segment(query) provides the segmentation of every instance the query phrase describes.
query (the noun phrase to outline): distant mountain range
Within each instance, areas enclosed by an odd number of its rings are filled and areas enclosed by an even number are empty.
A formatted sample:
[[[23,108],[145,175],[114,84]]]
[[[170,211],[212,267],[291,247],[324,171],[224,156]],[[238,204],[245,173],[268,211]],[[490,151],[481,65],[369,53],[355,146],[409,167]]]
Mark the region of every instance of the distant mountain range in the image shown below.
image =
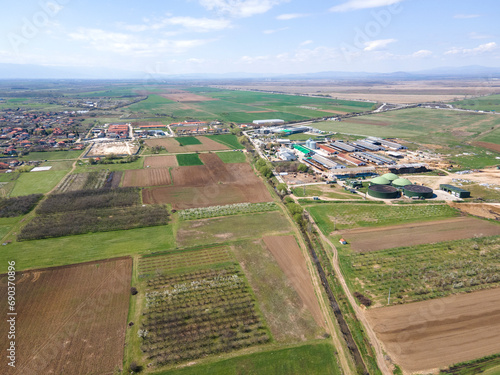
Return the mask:
[[[257,74],[240,72],[221,74],[189,74],[167,75],[158,74],[153,76],[146,73],[107,68],[69,67],[65,67],[0,63],[0,79],[102,79],[117,80],[121,79],[128,80],[211,80],[261,80],[265,79],[278,81],[289,80],[413,80],[440,79],[500,79],[500,67],[469,66],[459,67],[442,67],[433,69],[409,72],[401,71],[388,73],[330,71],[299,74]]]

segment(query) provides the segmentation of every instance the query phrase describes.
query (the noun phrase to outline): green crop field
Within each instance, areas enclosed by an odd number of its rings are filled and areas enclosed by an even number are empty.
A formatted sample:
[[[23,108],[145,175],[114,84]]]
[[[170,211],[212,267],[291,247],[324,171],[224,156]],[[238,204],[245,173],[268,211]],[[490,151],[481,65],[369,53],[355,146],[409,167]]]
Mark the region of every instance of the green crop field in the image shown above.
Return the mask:
[[[384,137],[398,137],[427,144],[435,144],[445,146],[463,145],[464,141],[468,141],[472,138],[480,136],[484,132],[489,131],[492,127],[500,125],[500,116],[489,114],[481,114],[469,112],[460,112],[419,108],[408,109],[359,117],[339,122],[325,122],[314,125],[319,129],[327,131],[334,131],[342,133]]]
[[[218,362],[186,367],[181,369],[166,371],[157,373],[154,375],[197,375],[201,374],[212,375],[238,375],[242,374],[249,375],[334,375],[342,374],[333,354],[335,350],[332,345],[325,343],[309,344],[297,347],[256,353],[252,354],[224,360]]]
[[[246,162],[246,157],[245,153],[238,151],[231,151],[227,152],[218,152],[216,153],[219,157],[224,163],[242,163]]]
[[[238,141],[236,136],[231,134],[222,134],[218,135],[210,135],[206,137],[209,138],[217,142],[227,146],[234,149],[244,149],[244,148]]]
[[[475,110],[478,111],[496,111],[496,112],[500,111],[500,95],[491,95],[472,99],[468,99],[460,101],[452,102],[453,105],[458,108]]]
[[[0,253],[0,261],[5,263],[12,260],[16,261],[17,270],[57,266],[135,254],[146,254],[151,252],[168,250],[175,247],[175,242],[172,225],[166,226],[141,228],[124,231],[93,233],[74,236],[19,242],[14,242],[4,247]]]
[[[381,205],[331,204],[326,203],[306,207],[324,234],[327,235],[335,230],[362,227],[379,226],[401,224],[407,222],[413,222],[431,220],[438,220],[444,218],[454,217],[459,215],[458,211],[445,204],[431,205],[405,205],[397,206]]]
[[[155,94],[149,96],[146,100],[133,104],[125,108],[131,111],[135,112],[142,111],[153,111],[162,110],[164,104],[174,103],[171,100]]]
[[[362,200],[362,196],[345,191],[336,185],[323,185],[317,186],[311,185],[309,186],[301,187],[297,187],[292,190],[292,193],[297,197],[308,197],[315,196],[336,199]]]
[[[268,212],[264,213],[256,213],[248,215],[230,216],[226,217],[198,220],[184,221],[179,224],[179,228],[177,232],[177,239],[180,247],[192,247],[216,243],[220,243],[252,238],[261,238],[265,235],[284,234],[291,232],[292,228],[284,215],[280,212]]]
[[[82,162],[78,163],[73,173],[82,173],[103,170],[103,169],[111,171],[120,171],[138,169],[142,169],[144,164],[144,158],[140,156],[137,160],[129,163],[119,163],[119,162],[111,164],[98,164],[90,165],[92,164]]]
[[[50,171],[30,172],[21,173],[15,182],[15,184],[11,192],[11,196],[17,196],[33,194],[45,194],[55,187],[59,182],[68,172],[68,170],[48,170]]]
[[[195,137],[177,137],[176,140],[181,146],[192,145],[196,145],[201,144],[201,141]]]
[[[391,287],[391,304],[403,303],[442,297],[450,294],[494,287],[500,284],[498,260],[500,256],[500,236],[469,239],[406,247],[363,253],[355,253],[342,249],[340,258],[344,275],[348,277],[353,290],[360,292],[377,303],[387,304],[388,291]]]
[[[203,165],[203,163],[200,158],[198,154],[178,154],[176,155],[177,161],[179,166],[188,166]]]

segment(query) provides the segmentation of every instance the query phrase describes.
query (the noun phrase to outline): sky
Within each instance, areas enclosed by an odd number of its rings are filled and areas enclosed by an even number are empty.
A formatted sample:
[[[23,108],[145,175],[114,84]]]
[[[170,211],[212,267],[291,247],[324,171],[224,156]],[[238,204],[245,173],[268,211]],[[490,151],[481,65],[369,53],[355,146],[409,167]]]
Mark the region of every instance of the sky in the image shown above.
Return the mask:
[[[477,65],[500,67],[500,29],[497,22],[500,4],[497,0],[212,0],[145,0],[141,1],[115,0],[6,0],[0,18],[0,63],[102,68],[157,74],[229,73],[240,72],[266,74],[295,74],[328,71],[375,72],[415,71],[439,67]]]

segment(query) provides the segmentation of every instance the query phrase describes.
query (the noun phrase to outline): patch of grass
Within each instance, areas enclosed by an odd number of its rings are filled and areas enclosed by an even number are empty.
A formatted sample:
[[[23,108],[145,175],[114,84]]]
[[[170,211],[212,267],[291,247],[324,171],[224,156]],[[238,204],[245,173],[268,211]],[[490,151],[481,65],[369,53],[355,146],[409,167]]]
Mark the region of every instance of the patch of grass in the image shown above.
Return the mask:
[[[224,163],[245,163],[246,161],[246,157],[245,153],[238,151],[230,151],[226,152],[215,152]]]
[[[177,161],[179,166],[188,166],[203,165],[203,163],[200,158],[198,154],[178,154],[176,155]]]
[[[450,369],[442,370],[439,374],[464,375],[472,375],[480,373],[486,375],[500,375],[500,354],[496,354],[490,356],[484,357],[479,359],[456,364],[448,368]]]
[[[198,138],[189,136],[187,137],[177,137],[175,138],[178,143],[182,146],[191,145],[195,145],[202,144],[201,142]]]
[[[6,218],[0,218],[0,239],[3,239],[9,232],[21,219],[20,217],[8,217]]]
[[[11,197],[34,194],[45,194],[55,187],[63,177],[67,174],[68,170],[48,170],[50,171],[30,172],[21,173],[16,181],[13,189],[11,192]]]
[[[349,192],[346,192],[337,186],[335,185],[318,185],[320,186],[313,185],[304,187],[297,187],[292,190],[293,194],[297,197],[309,197],[314,196],[330,198],[337,199],[347,199],[351,200],[362,199],[362,197],[357,194],[353,194]],[[303,193],[305,189],[305,194]]]
[[[6,263],[11,260],[15,260],[17,269],[20,270],[64,265],[136,254],[143,254],[175,248],[175,241],[172,224],[167,226],[140,228],[124,231],[94,233],[65,237],[19,242],[14,242],[2,248],[0,255],[0,262]]]
[[[276,341],[289,343],[318,338],[324,332],[316,323],[310,312],[303,308],[303,302],[283,272],[270,252],[263,246],[262,241],[258,243],[248,241],[234,245],[234,250],[238,261],[242,264],[248,279],[255,293],[261,309]],[[294,323],[290,324],[290,316],[294,316]]]
[[[76,167],[73,173],[81,173],[104,170],[113,171],[121,171],[137,169],[143,169],[144,159],[143,157],[139,157],[137,160],[129,163],[104,164],[96,164],[92,165],[87,162],[78,162]]]
[[[333,346],[327,343],[319,343],[317,344],[309,344],[297,347],[256,353],[237,357],[213,363],[204,364],[156,373],[155,375],[197,375],[201,374],[234,375],[244,374],[247,375],[317,375],[337,375],[341,373],[333,354],[335,350]]]
[[[159,110],[163,109],[162,107],[166,104],[175,103],[171,100],[155,94],[148,96],[147,99],[137,103],[135,103],[127,107],[128,110],[136,112],[141,111],[146,111]]]
[[[213,135],[205,136],[217,142],[227,146],[233,149],[244,149],[244,146],[239,143],[236,136],[232,134],[222,134],[218,135]]]
[[[462,186],[462,188],[471,192],[471,198],[464,199],[467,201],[473,201],[479,198],[487,202],[495,203],[500,201],[500,186],[483,186],[479,184],[471,184],[473,185]]]
[[[333,204],[328,204],[323,204],[306,207],[324,234],[327,235],[335,230],[352,228],[401,224],[407,222],[414,222],[430,220],[438,220],[444,218],[454,217],[459,215],[459,211],[445,204],[433,205],[385,205]]]
[[[489,95],[481,97],[472,99],[466,99],[466,100],[451,102],[455,107],[465,109],[470,109],[478,111],[496,111],[496,112],[500,111],[500,95]]]
[[[230,242],[245,239],[261,238],[265,235],[284,234],[291,232],[291,227],[285,216],[280,212],[269,212],[265,213],[256,213],[248,215],[233,216],[181,222],[177,233],[177,239],[180,246],[185,247],[191,247],[216,243]]]

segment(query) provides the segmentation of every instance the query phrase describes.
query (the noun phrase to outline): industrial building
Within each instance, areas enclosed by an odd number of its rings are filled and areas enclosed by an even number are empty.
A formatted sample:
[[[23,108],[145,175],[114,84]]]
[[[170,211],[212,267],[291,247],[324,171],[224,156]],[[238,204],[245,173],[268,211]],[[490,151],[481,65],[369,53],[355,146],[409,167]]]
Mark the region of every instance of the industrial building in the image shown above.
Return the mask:
[[[413,198],[418,198],[422,199],[431,198],[433,197],[433,191],[431,188],[420,185],[408,185],[403,188],[403,192],[405,196]]]
[[[348,155],[343,153],[339,153],[337,156],[338,158],[347,162],[354,165],[359,166],[357,167],[366,165],[366,163],[362,161],[352,157]]]
[[[398,176],[395,174],[391,173],[387,173],[381,176],[386,179],[392,183],[394,181],[398,179]]]
[[[392,165],[396,164],[396,162],[388,158],[381,156],[377,154],[373,154],[365,152],[358,152],[353,154],[353,156],[361,160],[367,161],[377,165],[385,165],[387,164]]]
[[[341,164],[335,162],[325,157],[316,154],[312,156],[312,159],[329,169],[341,169],[345,168],[345,166]]]
[[[470,192],[468,191],[452,185],[446,184],[440,184],[440,189],[453,195],[460,198],[469,198],[470,196]]]
[[[397,178],[396,180],[392,181],[392,186],[396,187],[397,188],[402,188],[408,185],[411,185],[412,183],[411,181],[405,178]]]
[[[377,185],[390,185],[391,183],[390,181],[385,178],[381,176],[377,177],[373,178],[375,179],[370,180],[370,186]]]
[[[285,122],[284,120],[280,119],[266,119],[262,120],[255,120],[254,119],[253,124],[258,125],[271,125],[284,124]]]
[[[311,150],[303,146],[296,144],[295,145],[294,143],[293,148],[301,153],[305,156],[310,156],[315,153]]]
[[[354,144],[364,149],[371,151],[385,151],[385,148],[379,145],[376,145],[368,142],[362,141],[355,141]]]
[[[318,148],[317,143],[317,142],[311,139],[308,139],[306,142],[306,147],[307,147],[313,150]]]
[[[319,149],[323,150],[325,152],[329,155],[332,155],[340,153],[336,150],[332,148],[322,144],[318,144]]]
[[[360,151],[360,149],[352,145],[348,144],[347,143],[338,141],[333,141],[335,142],[330,143],[330,146],[342,152],[353,152]]]
[[[281,147],[278,151],[276,155],[279,159],[286,161],[293,161],[297,160],[297,158],[293,151],[285,147]]]
[[[399,197],[400,193],[395,187],[387,185],[381,184],[377,184],[379,185],[371,185],[368,189],[368,195],[369,195],[376,198],[383,199],[395,199]]]

